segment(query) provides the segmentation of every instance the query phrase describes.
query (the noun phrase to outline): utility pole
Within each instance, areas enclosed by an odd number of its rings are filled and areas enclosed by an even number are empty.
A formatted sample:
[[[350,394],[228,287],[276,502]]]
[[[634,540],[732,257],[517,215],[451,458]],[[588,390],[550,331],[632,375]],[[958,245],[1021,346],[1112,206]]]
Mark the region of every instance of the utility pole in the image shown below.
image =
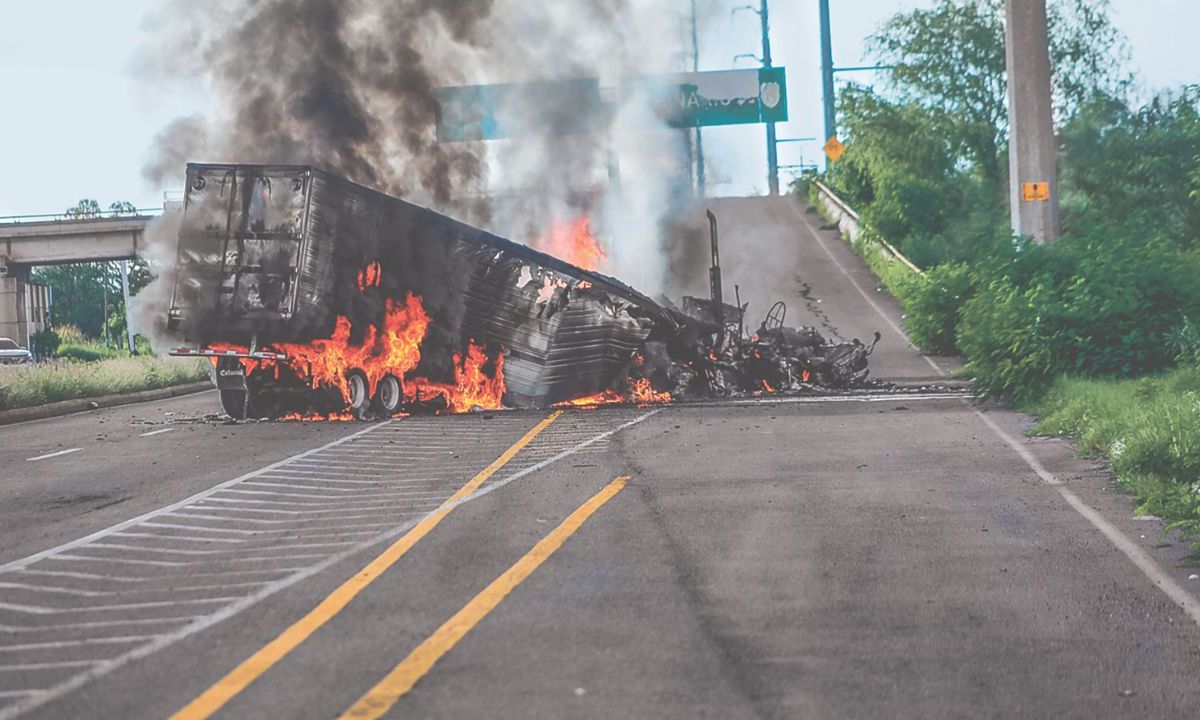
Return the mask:
[[[128,274],[129,261],[123,259],[120,263],[120,267],[125,324],[126,328],[126,337],[130,354],[137,355],[137,351],[134,332],[129,321],[130,313],[130,294]]]
[[[108,328],[108,301],[109,279],[109,262],[101,263],[102,277],[103,299],[102,336],[105,347],[110,347],[109,333]]]
[[[1006,0],[1006,55],[1008,80],[1009,120],[1010,203],[1013,230],[1019,235],[1033,238],[1034,243],[1043,244],[1055,238],[1059,231],[1059,202],[1057,182],[1056,147],[1054,134],[1046,4],[1046,0]]]
[[[702,132],[699,124],[694,129],[695,137],[694,145],[696,176],[696,192],[699,197],[706,197],[706,176]],[[699,55],[696,0],[691,0],[691,33],[692,55],[692,72],[699,72]]]
[[[760,16],[763,53],[761,59],[752,54],[740,54],[734,57],[734,61],[743,58],[759,59],[764,69],[773,67],[770,40],[770,26],[768,0],[760,0],[760,7],[756,9],[751,5],[740,6],[734,9],[734,14],[740,10],[750,10]],[[774,196],[779,196],[779,173],[776,130],[776,124],[772,122],[767,122],[767,150],[769,195]]]
[[[831,25],[829,0],[820,0],[819,4],[820,22],[820,31],[822,66],[822,84],[824,111],[824,143],[837,135],[836,110],[836,100],[834,82],[834,71],[832,51]]]
[[[768,171],[768,179],[769,195],[774,196],[779,196],[779,176],[776,126],[775,122],[768,122],[766,127]],[[771,68],[773,65],[770,40],[770,28],[768,0],[761,0],[759,15],[761,21],[763,54],[762,63],[765,68]]]

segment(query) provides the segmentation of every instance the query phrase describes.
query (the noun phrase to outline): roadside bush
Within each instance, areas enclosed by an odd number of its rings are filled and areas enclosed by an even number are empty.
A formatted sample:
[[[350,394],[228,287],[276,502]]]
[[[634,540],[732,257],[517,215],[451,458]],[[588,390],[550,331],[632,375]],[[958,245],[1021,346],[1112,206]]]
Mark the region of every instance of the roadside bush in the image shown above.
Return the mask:
[[[1195,365],[1200,365],[1200,327],[1185,316],[1180,326],[1171,331],[1168,335],[1168,341],[1176,359],[1180,364]]]
[[[56,326],[55,331],[62,344],[75,345],[84,345],[94,341],[76,326],[68,324],[64,324]]]
[[[919,277],[909,283],[902,302],[906,315],[906,328],[911,338],[924,352],[940,355],[951,355],[957,353],[956,338],[960,315],[965,303],[974,293],[974,279],[969,267],[964,264],[943,264],[930,269],[923,278]]]
[[[1194,281],[1200,271],[1200,257],[1159,241],[1135,242],[1122,234],[1095,227],[1084,236],[1066,237],[1046,247],[1026,246],[1004,267],[976,266],[976,294],[963,307],[956,344],[968,358],[966,368],[976,379],[976,387],[988,395],[1010,396],[1020,401],[1038,396],[1057,375],[1130,377],[1156,372],[1175,363],[1168,335],[1181,325],[1184,316],[1200,313],[1200,286]]]
[[[96,362],[102,360],[120,358],[128,355],[123,351],[96,344],[68,344],[64,343],[58,348],[57,357],[78,362]]]
[[[54,357],[56,354],[61,344],[61,339],[57,332],[53,329],[47,329],[36,333],[32,337],[32,341],[33,349],[39,358]]]

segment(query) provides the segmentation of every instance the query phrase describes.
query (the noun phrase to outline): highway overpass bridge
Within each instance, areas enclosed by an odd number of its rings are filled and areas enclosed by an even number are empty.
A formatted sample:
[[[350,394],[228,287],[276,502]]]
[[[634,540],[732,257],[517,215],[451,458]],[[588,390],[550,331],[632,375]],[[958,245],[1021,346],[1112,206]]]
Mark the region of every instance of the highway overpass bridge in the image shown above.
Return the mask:
[[[140,210],[136,214],[114,215],[84,218],[64,215],[54,216],[21,216],[0,218],[0,337],[10,337],[28,348],[33,334],[46,328],[52,303],[52,289],[29,281],[32,268],[43,265],[96,262],[134,259],[145,246],[145,231],[150,222],[161,214],[162,210]]]

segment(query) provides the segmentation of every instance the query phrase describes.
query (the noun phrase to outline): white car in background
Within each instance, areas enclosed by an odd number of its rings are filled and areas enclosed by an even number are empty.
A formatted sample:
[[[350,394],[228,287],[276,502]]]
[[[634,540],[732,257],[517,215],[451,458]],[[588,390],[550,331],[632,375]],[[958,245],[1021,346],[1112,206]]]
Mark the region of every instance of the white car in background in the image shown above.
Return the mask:
[[[27,350],[20,347],[16,342],[9,338],[0,337],[0,364],[24,364],[32,361],[32,354]]]

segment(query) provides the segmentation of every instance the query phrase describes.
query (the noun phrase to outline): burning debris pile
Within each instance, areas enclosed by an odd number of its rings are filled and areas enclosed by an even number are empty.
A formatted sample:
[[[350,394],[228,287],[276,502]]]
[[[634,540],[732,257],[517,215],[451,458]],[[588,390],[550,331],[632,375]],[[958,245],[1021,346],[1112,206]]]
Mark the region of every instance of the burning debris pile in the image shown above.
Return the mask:
[[[784,327],[785,307],[779,303],[752,336],[743,332],[745,308],[722,303],[715,217],[710,216],[713,232],[712,300],[685,298],[681,310],[665,300],[657,302],[586,266],[603,263],[604,255],[586,217],[551,229],[546,242],[584,267],[490,234],[424,208],[351,183],[309,166],[190,165],[169,325],[191,344],[175,354],[211,357],[224,409],[231,417],[362,418],[421,413],[632,402],[641,404],[860,384],[866,377],[870,348],[858,341],[830,344],[814,330]]]
[[[812,327],[792,328],[782,325],[787,306],[779,302],[753,335],[745,336],[741,330],[745,309],[725,306],[726,317],[736,317],[737,321],[726,328],[714,323],[706,313],[692,314],[685,312],[680,334],[672,341],[649,341],[635,357],[626,376],[617,382],[625,391],[611,390],[596,396],[575,400],[572,405],[603,404],[617,402],[647,404],[693,399],[740,397],[829,389],[846,389],[864,385],[869,374],[868,360],[880,338],[878,332],[869,346],[856,339],[848,342],[829,342]],[[684,307],[691,310],[713,307],[711,302],[688,297],[684,299]]]

